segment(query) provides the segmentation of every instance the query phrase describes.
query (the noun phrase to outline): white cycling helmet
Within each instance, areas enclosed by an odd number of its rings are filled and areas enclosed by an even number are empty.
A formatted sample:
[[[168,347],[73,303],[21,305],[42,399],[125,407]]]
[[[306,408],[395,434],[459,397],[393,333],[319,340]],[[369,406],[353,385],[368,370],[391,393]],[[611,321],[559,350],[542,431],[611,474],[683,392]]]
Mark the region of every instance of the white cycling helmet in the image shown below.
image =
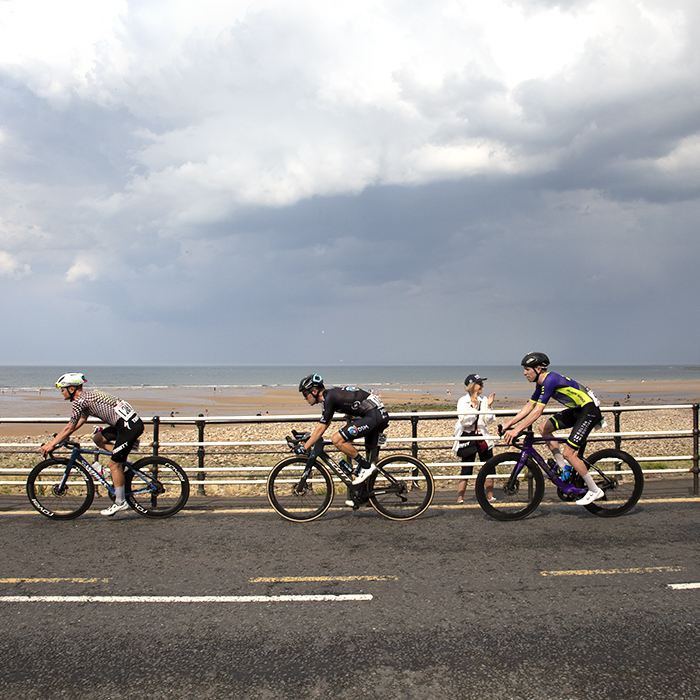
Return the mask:
[[[56,387],[60,389],[65,387],[76,386],[81,386],[87,382],[85,375],[81,373],[70,372],[62,375],[56,382]]]

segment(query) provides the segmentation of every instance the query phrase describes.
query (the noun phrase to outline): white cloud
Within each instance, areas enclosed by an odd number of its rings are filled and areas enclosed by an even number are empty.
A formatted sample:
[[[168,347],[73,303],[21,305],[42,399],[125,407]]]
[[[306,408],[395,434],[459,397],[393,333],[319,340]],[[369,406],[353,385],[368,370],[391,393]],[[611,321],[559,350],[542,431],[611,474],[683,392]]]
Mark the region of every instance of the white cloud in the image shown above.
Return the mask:
[[[29,265],[21,263],[12,255],[4,251],[0,251],[0,275],[15,278],[20,277],[29,273],[30,269]]]
[[[700,187],[700,134],[693,134],[692,136],[682,139],[669,154],[650,163],[656,167],[662,176],[672,178],[679,187],[691,187],[696,188]]]
[[[222,215],[237,205],[286,205],[316,195],[359,191],[372,184],[425,182],[480,173],[541,171],[560,162],[544,152],[551,148],[531,104],[524,110],[515,91],[526,80],[543,84],[539,105],[551,100],[561,111],[642,90],[674,73],[686,47],[684,4],[601,0],[575,5],[570,11],[498,0],[489,3],[467,0],[422,5],[368,2],[346,3],[316,0],[208,1],[204,3],[112,0],[97,4],[82,0],[70,0],[58,6],[45,0],[13,0],[0,3],[0,63],[39,94],[66,103],[72,94],[100,105],[125,108],[143,125],[141,132],[151,143],[129,154],[138,168],[124,196],[110,201],[129,207],[160,196],[184,210],[170,219],[196,221],[197,201],[227,199]],[[541,144],[536,159],[519,147],[536,133]]]
[[[83,280],[94,281],[98,279],[99,262],[93,256],[85,255],[80,255],[66,273],[66,282],[73,283]]]
[[[502,300],[529,281],[533,239],[559,254],[572,288],[586,281],[626,299],[628,289],[655,288],[696,257],[691,224],[699,187],[697,13],[692,0],[493,0],[440,0],[430,3],[365,0],[201,0],[67,0],[59,6],[46,0],[5,0],[0,5],[0,161],[2,274],[16,280],[31,269],[35,288],[59,303],[121,278],[131,285],[112,306],[112,318],[125,319],[147,297],[172,324],[172,338],[181,336],[177,315],[186,308],[202,324],[224,298],[252,325],[286,303],[355,317],[351,289],[362,298],[389,297],[393,317],[408,321],[416,295],[435,324],[441,315],[428,309],[451,305],[445,287],[458,295],[466,260],[478,249],[488,262],[495,299]],[[310,261],[325,272],[320,293],[306,269]],[[649,246],[652,240],[683,240],[683,251],[673,245]],[[388,344],[394,327],[383,330]]]

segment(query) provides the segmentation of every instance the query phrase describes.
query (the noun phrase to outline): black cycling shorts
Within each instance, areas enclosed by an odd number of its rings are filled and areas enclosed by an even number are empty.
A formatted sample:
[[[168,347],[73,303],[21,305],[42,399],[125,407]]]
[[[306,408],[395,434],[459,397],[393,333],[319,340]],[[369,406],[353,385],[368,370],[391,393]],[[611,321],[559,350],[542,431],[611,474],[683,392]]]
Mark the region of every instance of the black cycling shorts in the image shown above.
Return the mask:
[[[352,441],[361,437],[365,437],[366,447],[368,449],[368,438],[374,438],[388,426],[389,420],[388,414],[385,407],[369,410],[364,416],[359,417],[346,425],[338,431],[344,441]]]
[[[101,434],[107,443],[114,443],[114,447],[112,453],[112,461],[119,463],[123,463],[139,438],[144,430],[144,425],[142,420],[137,415],[129,419],[127,426],[121,417],[114,426],[108,426],[101,431]]]
[[[566,409],[549,417],[556,429],[573,428],[566,442],[571,447],[578,450],[584,445],[590,433],[596,425],[602,421],[602,415],[598,406],[593,402],[589,402],[580,407]]]

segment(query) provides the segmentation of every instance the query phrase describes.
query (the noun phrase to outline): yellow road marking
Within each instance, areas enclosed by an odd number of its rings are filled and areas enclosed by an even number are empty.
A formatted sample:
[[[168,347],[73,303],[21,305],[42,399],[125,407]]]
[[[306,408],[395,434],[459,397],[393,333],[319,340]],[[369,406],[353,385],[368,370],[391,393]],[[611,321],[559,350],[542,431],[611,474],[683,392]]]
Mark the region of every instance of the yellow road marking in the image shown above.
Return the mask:
[[[94,583],[101,582],[106,583],[111,579],[107,578],[0,578],[0,583],[57,583],[61,582],[80,583]]]
[[[645,567],[621,569],[609,569],[605,570],[601,569],[583,570],[544,571],[539,572],[544,576],[562,576],[566,575],[571,576],[600,575],[643,573],[670,572],[682,571],[683,567],[677,566],[659,566],[657,567]]]
[[[275,512],[271,507],[263,508],[250,508],[242,507],[238,508],[203,510],[196,508],[185,508],[178,515],[240,514],[267,514]],[[698,503],[700,497],[696,496],[678,497],[640,498],[639,503],[651,504],[674,503]],[[478,504],[431,504],[430,509],[479,509]],[[5,516],[42,515],[34,510],[22,510],[18,511],[0,511],[0,516]],[[557,501],[557,502],[539,504],[539,508],[554,506],[558,507],[568,505]],[[328,511],[351,511],[348,507],[332,507]],[[96,509],[89,511],[90,515],[95,515]],[[575,506],[575,503],[569,503],[570,506]]]
[[[349,575],[347,576],[312,576],[296,577],[292,576],[284,577],[264,577],[249,579],[249,583],[285,583],[308,582],[348,581],[377,581],[398,580],[397,576],[385,575]]]

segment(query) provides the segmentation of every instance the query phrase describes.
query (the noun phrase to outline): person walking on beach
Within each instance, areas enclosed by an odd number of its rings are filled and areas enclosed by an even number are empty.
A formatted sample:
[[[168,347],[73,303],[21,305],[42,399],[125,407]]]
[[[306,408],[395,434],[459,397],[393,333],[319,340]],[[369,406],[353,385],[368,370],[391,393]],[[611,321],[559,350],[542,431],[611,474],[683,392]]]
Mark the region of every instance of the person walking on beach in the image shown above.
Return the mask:
[[[502,427],[504,440],[510,445],[517,437],[521,430],[532,425],[540,418],[548,401],[553,398],[564,405],[565,409],[550,417],[541,429],[541,435],[546,438],[552,438],[555,430],[573,428],[563,447],[563,455],[559,448],[559,442],[553,441],[548,443],[558,467],[563,471],[565,466],[565,459],[574,468],[583,479],[588,489],[587,493],[580,499],[575,502],[579,505],[587,505],[604,497],[605,492],[596,485],[585,464],[578,456],[578,452],[585,443],[589,433],[604,420],[595,398],[586,387],[574,380],[548,370],[550,362],[546,354],[538,352],[530,352],[522,359],[521,364],[524,369],[524,375],[528,381],[537,385],[535,391],[526,405]],[[522,421],[519,430],[510,429]]]
[[[376,465],[369,463],[359,452],[351,442],[357,438],[364,437],[367,454],[375,446],[377,437],[387,426],[389,421],[388,414],[380,398],[368,391],[354,387],[334,387],[326,390],[322,377],[318,374],[309,374],[300,381],[299,390],[309,405],[313,406],[321,403],[321,420],[301,448],[305,453],[322,437],[332,420],[334,413],[342,413],[354,419],[332,435],[331,440],[336,448],[352,459],[356,460],[359,467],[359,472],[352,485],[362,484],[376,469]]]
[[[490,394],[488,398],[482,395],[483,384],[486,379],[477,374],[469,374],[465,380],[466,393],[458,401],[457,405],[458,419],[455,425],[454,438],[478,435],[486,436],[486,440],[460,441],[456,440],[452,449],[460,458],[464,465],[461,470],[461,476],[472,475],[474,462],[478,453],[479,461],[484,462],[493,457],[494,441],[487,438],[490,434],[487,425],[495,421],[495,415],[490,411],[495,397],[495,393]],[[463,504],[467,485],[467,479],[458,482],[457,504]],[[486,492],[490,503],[494,501],[493,490],[493,479],[488,479],[485,483]]]
[[[94,416],[108,423],[108,427],[94,433],[92,437],[98,448],[110,451],[112,455],[109,465],[116,494],[114,503],[108,508],[101,511],[102,515],[111,516],[128,508],[125,498],[125,479],[122,466],[144,429],[143,421],[128,403],[102,391],[94,390],[83,390],[83,386],[87,381],[85,375],[80,373],[65,373],[57,380],[56,387],[60,389],[64,399],[72,403],[72,415],[67,425],[49,442],[41,446],[41,452],[45,457],[60,443],[66,439],[86,422],[89,416]]]

